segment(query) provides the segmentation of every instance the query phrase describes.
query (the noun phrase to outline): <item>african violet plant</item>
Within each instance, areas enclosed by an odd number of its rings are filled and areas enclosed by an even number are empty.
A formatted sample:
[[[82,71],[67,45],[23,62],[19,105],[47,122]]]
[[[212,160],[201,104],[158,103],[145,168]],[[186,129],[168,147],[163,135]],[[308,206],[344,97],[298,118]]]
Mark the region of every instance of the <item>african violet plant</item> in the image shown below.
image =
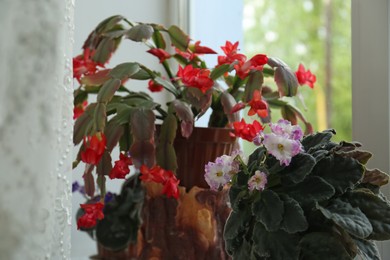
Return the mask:
[[[275,124],[271,124],[269,134],[258,130],[254,135],[235,131],[238,136],[253,140],[260,146],[249,157],[247,162],[239,155],[229,156],[225,155],[206,165],[206,179],[212,189],[218,189],[227,183],[231,184],[229,193],[232,210],[225,227],[224,234],[227,252],[236,259],[381,259],[373,240],[390,240],[390,203],[380,191],[380,187],[388,183],[389,175],[377,169],[371,170],[364,166],[373,154],[361,149],[361,145],[356,142],[332,142],[331,138],[335,131],[329,130],[302,137],[302,131],[296,126],[291,126],[289,122],[282,120]]]

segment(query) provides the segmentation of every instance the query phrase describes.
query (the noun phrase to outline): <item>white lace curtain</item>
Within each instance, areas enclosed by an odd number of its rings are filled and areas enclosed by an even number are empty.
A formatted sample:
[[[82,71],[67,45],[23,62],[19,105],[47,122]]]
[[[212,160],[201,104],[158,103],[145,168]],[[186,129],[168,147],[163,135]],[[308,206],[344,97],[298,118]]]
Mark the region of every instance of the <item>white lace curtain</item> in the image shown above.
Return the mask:
[[[71,186],[72,116],[72,63],[71,56],[73,36],[73,18],[74,0],[36,0],[32,1],[16,0],[0,0],[0,27],[2,31],[0,45],[0,259],[70,259]]]

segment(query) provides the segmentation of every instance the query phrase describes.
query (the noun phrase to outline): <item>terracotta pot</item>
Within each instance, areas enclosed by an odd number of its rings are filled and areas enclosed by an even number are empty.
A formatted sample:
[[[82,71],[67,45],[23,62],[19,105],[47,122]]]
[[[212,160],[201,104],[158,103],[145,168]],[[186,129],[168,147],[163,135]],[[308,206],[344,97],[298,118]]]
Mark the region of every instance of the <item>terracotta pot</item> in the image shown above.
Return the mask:
[[[98,246],[99,254],[96,259],[122,260],[127,259],[208,260],[231,259],[224,251],[223,228],[230,211],[228,204],[227,190],[220,192],[211,191],[204,179],[204,168],[205,164],[224,154],[230,154],[234,147],[236,141],[229,135],[230,129],[214,128],[195,128],[191,136],[187,139],[178,134],[175,140],[174,145],[177,156],[178,166],[177,174],[181,185],[179,199],[167,198],[162,193],[162,185],[151,183],[145,185],[147,193],[142,214],[143,223],[138,234],[138,241],[136,245],[130,245],[127,249],[120,252],[114,252]]]
[[[178,168],[176,173],[180,181],[180,185],[189,189],[195,186],[206,188],[210,188],[204,179],[204,166],[210,161],[214,161],[218,156],[231,153],[235,145],[235,139],[230,136],[231,130],[226,128],[204,128],[196,127],[188,139],[181,136],[180,130],[175,139],[174,145],[177,157]]]

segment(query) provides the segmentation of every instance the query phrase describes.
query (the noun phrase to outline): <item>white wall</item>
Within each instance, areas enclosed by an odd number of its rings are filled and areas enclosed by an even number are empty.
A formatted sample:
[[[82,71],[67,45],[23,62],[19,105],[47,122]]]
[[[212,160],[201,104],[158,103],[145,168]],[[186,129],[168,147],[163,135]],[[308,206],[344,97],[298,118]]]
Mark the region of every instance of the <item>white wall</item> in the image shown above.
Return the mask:
[[[389,172],[389,151],[390,137],[389,126],[390,122],[389,117],[389,92],[390,84],[389,79],[390,69],[389,65],[390,57],[389,45],[390,41],[389,25],[390,9],[390,5],[388,0],[376,0],[372,1],[362,0],[352,0],[352,88],[353,122],[353,139],[362,142],[365,148],[374,153],[374,157],[370,160],[369,167],[382,169],[384,171]],[[382,259],[390,259],[390,242],[378,243],[382,254]],[[390,190],[389,185],[382,190],[387,196],[390,199]]]
[[[92,31],[99,22],[108,17],[113,15],[120,14],[132,21],[160,23],[168,26],[175,22],[170,16],[168,11],[175,2],[171,0],[151,0],[133,1],[129,0],[125,1],[121,0],[78,0],[75,7],[74,56],[78,55],[82,52],[81,47],[88,34]],[[97,252],[96,247],[96,243],[84,232],[77,231],[77,229],[74,215],[79,207],[79,203],[84,203],[83,197],[78,194],[74,194],[72,200],[73,210],[72,241],[72,250],[71,254],[73,260],[80,259],[86,259]],[[159,69],[157,59],[151,55],[146,53],[147,48],[140,43],[136,43],[129,41],[124,41],[117,52],[110,61],[109,66],[128,61],[136,61],[141,62],[151,68],[155,69]],[[80,164],[73,173],[73,179],[80,182],[83,172],[83,165]],[[113,192],[118,191],[122,181],[113,181],[109,180],[108,190]],[[132,87],[135,86],[139,89],[146,89],[145,82],[129,81],[127,84]],[[78,153],[75,149],[74,156]],[[114,160],[117,158],[113,155]],[[157,98],[165,98],[161,96]]]

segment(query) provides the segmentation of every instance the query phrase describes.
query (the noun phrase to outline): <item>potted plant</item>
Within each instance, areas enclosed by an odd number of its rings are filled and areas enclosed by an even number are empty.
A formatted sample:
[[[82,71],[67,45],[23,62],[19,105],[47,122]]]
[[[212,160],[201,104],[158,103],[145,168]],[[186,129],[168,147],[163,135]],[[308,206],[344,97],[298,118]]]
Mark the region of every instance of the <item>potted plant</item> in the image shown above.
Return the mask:
[[[196,235],[205,237],[200,249],[214,241],[214,233],[222,232],[223,224],[215,224],[215,217],[222,223],[230,211],[214,207],[226,207],[224,197],[215,192],[191,188],[195,186],[205,187],[207,183],[203,179],[203,167],[206,162],[233,150],[234,140],[231,129],[244,133],[259,132],[259,123],[247,123],[239,118],[239,110],[250,107],[248,114],[257,116],[264,122],[270,122],[271,108],[280,109],[282,116],[295,124],[301,121],[308,133],[312,132],[311,126],[291,100],[298,93],[298,86],[306,84],[313,88],[315,76],[301,64],[297,72],[293,72],[283,61],[260,53],[249,59],[238,51],[238,43],[227,42],[222,48],[223,54],[217,57],[218,65],[210,69],[200,56],[217,54],[214,50],[194,42],[179,28],[173,25],[167,28],[159,24],[134,23],[121,16],[113,16],[101,22],[90,34],[83,45],[83,53],[73,59],[74,76],[80,84],[74,91],[75,120],[74,131],[74,144],[81,146],[73,167],[78,167],[81,161],[85,164],[83,192],[88,200],[78,212],[78,228],[89,232],[102,245],[113,250],[122,249],[142,236],[145,240],[146,233],[138,232],[141,220],[147,218],[145,211],[141,212],[143,202],[147,201],[145,208],[154,209],[167,202],[166,209],[174,208],[166,214],[175,214],[166,219],[178,219],[177,213],[190,225],[194,223],[188,215],[190,209],[200,208],[194,213],[212,220],[209,234]],[[108,69],[107,62],[123,40],[128,40],[145,43],[149,48],[148,53],[156,57],[164,71],[154,71],[136,61],[129,61]],[[208,149],[189,154],[186,159],[177,158],[187,151],[196,151],[188,143],[198,130],[194,127],[195,120],[201,117],[208,109],[212,110],[208,128],[214,128],[212,136],[224,136],[225,141],[214,140],[212,146],[220,147],[213,153]],[[108,178],[124,179],[123,189],[119,195],[106,194],[105,184]],[[158,104],[146,92],[148,88],[151,92],[166,91],[171,94],[166,104]],[[131,91],[129,79],[145,81],[145,91]],[[264,86],[264,77],[274,78],[276,88]],[[204,221],[196,220],[197,226],[191,230],[203,230]],[[213,202],[201,197],[204,192],[213,194]],[[120,149],[119,158],[111,158],[112,149]],[[195,161],[197,166],[182,166],[187,161]],[[197,175],[202,176],[194,182],[186,179]],[[203,129],[195,141],[204,140]],[[196,159],[196,155],[210,155],[210,158]],[[130,174],[130,165],[135,165],[136,173]],[[217,252],[223,251],[221,244],[217,243]],[[165,194],[164,200],[160,201],[161,193]],[[81,190],[76,184],[73,190]],[[220,130],[223,134],[214,134]],[[186,186],[179,189],[179,184]],[[186,203],[193,206],[184,207]],[[93,95],[96,101],[91,102]],[[167,252],[173,251],[166,247]],[[147,193],[145,201],[145,186]],[[202,144],[195,147],[207,146]]]
[[[372,155],[370,152],[363,150],[359,142],[343,142],[337,143],[330,141],[335,131],[329,130],[303,137],[301,129],[297,126],[292,126],[287,120],[281,120],[274,124],[270,124],[268,131],[260,131],[254,139],[258,147],[249,157],[247,162],[240,156],[223,156],[207,164],[205,177],[212,189],[218,189],[225,185],[230,185],[229,193],[232,210],[225,227],[224,234],[227,252],[235,259],[381,259],[374,240],[390,240],[390,203],[380,191],[380,187],[388,183],[389,175],[377,169],[368,169],[365,165]],[[237,136],[246,137],[238,131]],[[230,166],[236,164],[235,168]]]

